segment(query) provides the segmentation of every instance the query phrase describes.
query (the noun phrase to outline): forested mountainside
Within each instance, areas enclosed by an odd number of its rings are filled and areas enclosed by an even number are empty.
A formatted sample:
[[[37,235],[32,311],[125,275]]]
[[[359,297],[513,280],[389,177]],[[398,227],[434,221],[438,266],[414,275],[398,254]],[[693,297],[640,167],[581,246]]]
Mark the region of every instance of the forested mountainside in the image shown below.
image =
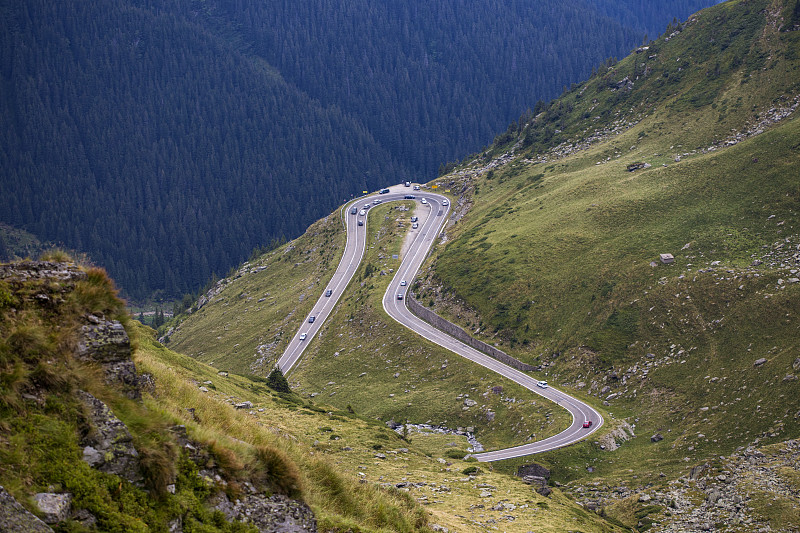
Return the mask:
[[[431,174],[443,161],[457,158],[485,144],[502,127],[540,99],[549,99],[609,56],[623,55],[642,40],[642,27],[663,27],[675,15],[682,18],[710,1],[659,2],[657,9],[627,11],[620,24],[621,10],[577,2],[413,2],[400,5],[359,2],[288,3],[110,0],[89,2],[0,1],[0,112],[4,118],[0,139],[0,221],[86,253],[109,269],[130,297],[173,296],[192,291],[215,272],[221,275],[259,246],[298,235],[304,227],[355,192],[399,180],[411,173]]]

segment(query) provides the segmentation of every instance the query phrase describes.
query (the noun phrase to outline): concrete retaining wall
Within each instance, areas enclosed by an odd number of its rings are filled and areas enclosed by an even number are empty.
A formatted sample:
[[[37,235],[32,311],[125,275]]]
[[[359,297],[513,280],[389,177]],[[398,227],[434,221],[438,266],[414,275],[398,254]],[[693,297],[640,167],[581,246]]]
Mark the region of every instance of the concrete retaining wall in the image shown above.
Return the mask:
[[[535,370],[533,366],[526,364],[510,356],[504,352],[484,342],[474,338],[461,328],[436,314],[419,303],[408,293],[407,301],[407,305],[409,309],[413,314],[437,328],[466,344],[482,352],[515,369],[523,371],[530,371]]]

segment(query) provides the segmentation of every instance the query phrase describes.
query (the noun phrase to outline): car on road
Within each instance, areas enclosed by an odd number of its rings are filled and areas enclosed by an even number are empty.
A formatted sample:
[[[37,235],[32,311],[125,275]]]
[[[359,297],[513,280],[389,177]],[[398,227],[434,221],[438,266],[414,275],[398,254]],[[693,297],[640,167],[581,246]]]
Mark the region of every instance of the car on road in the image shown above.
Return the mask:
[[[543,388],[548,388],[548,384],[547,381],[538,381],[537,384],[538,387]]]
[[[373,202],[374,205],[378,205],[378,204],[382,203],[382,200],[378,199],[375,199]]]
[[[401,286],[406,286],[407,284],[406,280],[402,280],[400,283]]]
[[[404,199],[415,199],[415,196],[413,195],[406,195],[405,194]]]
[[[362,207],[363,210],[366,210],[370,208],[371,206],[372,205],[368,203],[363,206]]]
[[[397,300],[403,300],[403,294],[399,293],[397,295]]]
[[[420,186],[418,185],[414,185],[413,188],[413,190],[420,190]]]
[[[389,188],[385,188],[380,190],[380,194],[386,194],[390,192],[390,190]]]
[[[358,226],[362,226],[364,225],[364,221],[359,219],[358,222]]]
[[[316,318],[313,314],[312,316],[309,317],[308,322],[309,323],[314,323]]]
[[[405,181],[404,186],[406,187],[410,187],[411,183],[409,181]]]
[[[418,222],[418,217],[416,216],[412,216],[410,219],[410,220],[413,224],[413,222]]]
[[[417,229],[419,226],[419,224],[415,222],[415,223],[412,224],[412,229]]]
[[[421,201],[422,204],[427,204],[427,200],[424,198],[422,198]]]
[[[353,206],[350,211],[351,214],[353,215],[357,214],[358,210],[357,207]]]
[[[442,202],[442,205],[445,206],[449,205],[449,201],[446,199],[445,198]]]
[[[365,216],[366,214],[366,210],[362,209],[359,214],[359,216]]]
[[[325,293],[326,298],[327,297],[330,297],[332,295],[332,291],[331,289],[327,289]]]
[[[307,335],[306,333],[301,333],[299,339],[300,341],[304,341],[306,339]]]
[[[588,421],[584,421],[583,426],[583,428],[588,428],[592,426],[592,421],[586,420]]]

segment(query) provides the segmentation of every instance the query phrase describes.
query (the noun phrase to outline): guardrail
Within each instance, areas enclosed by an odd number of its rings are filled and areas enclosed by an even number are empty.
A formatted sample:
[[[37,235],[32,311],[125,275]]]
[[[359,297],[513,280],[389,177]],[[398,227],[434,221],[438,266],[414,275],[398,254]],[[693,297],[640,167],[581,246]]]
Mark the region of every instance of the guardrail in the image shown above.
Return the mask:
[[[452,336],[464,343],[486,354],[511,367],[521,371],[532,371],[536,369],[534,366],[524,363],[493,346],[472,337],[464,330],[458,326],[448,321],[422,305],[409,292],[406,304],[409,310],[415,315],[426,322]]]

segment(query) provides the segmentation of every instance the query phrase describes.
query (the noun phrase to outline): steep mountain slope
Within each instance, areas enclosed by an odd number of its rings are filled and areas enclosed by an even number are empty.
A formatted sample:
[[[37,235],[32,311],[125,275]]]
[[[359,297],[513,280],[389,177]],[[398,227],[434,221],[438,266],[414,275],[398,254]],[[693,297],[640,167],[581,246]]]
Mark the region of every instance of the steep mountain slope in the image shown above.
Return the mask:
[[[593,395],[615,415],[635,422],[637,438],[610,454],[606,445],[588,443],[546,456],[562,481],[591,482],[611,492],[615,483],[630,484],[628,489],[662,483],[659,473],[677,477],[704,460],[750,444],[778,442],[800,436],[798,336],[800,299],[800,182],[798,178],[800,123],[797,119],[800,39],[797,1],[728,2],[701,12],[617,64],[611,65],[547,106],[529,124],[513,125],[480,157],[437,182],[464,192],[460,200],[466,213],[448,233],[448,244],[432,262],[428,278],[416,290],[439,311],[529,363],[542,366],[552,382]],[[659,254],[673,254],[674,262],[664,265]]]
[[[584,75],[603,58],[625,52],[641,40],[640,34],[575,2],[413,2],[400,5],[351,2],[290,3],[111,0],[87,2],[0,1],[0,113],[5,118],[0,133],[0,221],[85,253],[108,268],[131,298],[174,298],[193,291],[214,274],[222,275],[254,250],[300,234],[302,229],[357,191],[397,181],[411,171],[431,174],[444,159],[454,159],[486,143],[495,131],[538,99],[548,97]],[[701,6],[702,0],[664,2],[648,16],[672,19],[672,7]]]

